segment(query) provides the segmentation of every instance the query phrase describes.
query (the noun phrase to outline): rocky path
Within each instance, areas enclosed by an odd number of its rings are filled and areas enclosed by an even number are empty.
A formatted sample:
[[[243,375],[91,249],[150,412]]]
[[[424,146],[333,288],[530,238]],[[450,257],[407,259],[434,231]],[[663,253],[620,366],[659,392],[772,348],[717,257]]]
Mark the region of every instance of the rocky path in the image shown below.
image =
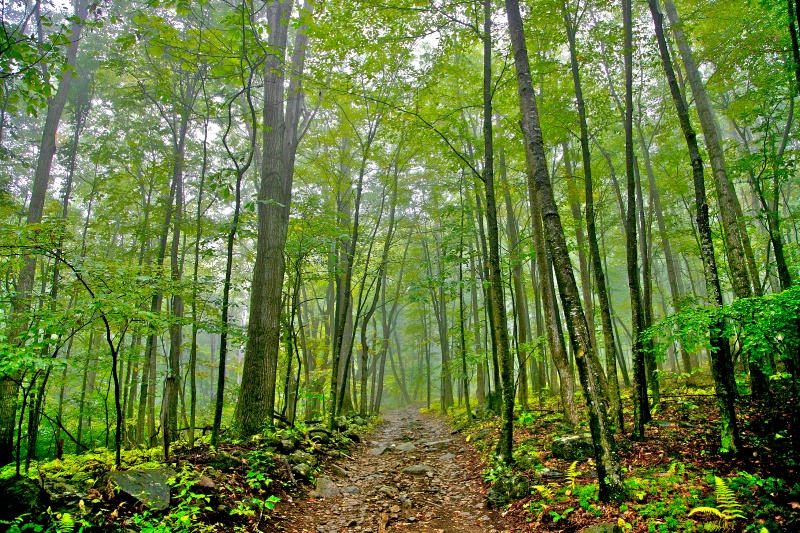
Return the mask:
[[[337,463],[326,466],[318,476],[317,489],[305,498],[279,504],[273,524],[281,531],[292,533],[334,533],[345,532],[378,533],[397,531],[411,533],[503,533],[511,530],[499,512],[487,510],[480,467],[475,453],[461,435],[452,435],[443,422],[435,418],[419,414],[415,409],[385,414],[383,423],[348,457],[342,457]]]

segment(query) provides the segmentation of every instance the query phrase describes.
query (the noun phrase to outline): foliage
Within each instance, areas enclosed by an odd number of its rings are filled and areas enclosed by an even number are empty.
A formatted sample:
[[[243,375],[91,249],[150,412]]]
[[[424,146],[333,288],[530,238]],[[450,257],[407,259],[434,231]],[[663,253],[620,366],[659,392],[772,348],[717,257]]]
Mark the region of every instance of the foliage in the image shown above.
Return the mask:
[[[732,526],[732,522],[738,519],[744,519],[745,517],[742,513],[742,506],[737,502],[735,493],[724,480],[714,475],[716,507],[706,506],[695,507],[687,514],[690,516],[697,514],[707,515],[718,519],[717,523],[708,523],[704,524],[704,528],[708,531],[729,530]]]

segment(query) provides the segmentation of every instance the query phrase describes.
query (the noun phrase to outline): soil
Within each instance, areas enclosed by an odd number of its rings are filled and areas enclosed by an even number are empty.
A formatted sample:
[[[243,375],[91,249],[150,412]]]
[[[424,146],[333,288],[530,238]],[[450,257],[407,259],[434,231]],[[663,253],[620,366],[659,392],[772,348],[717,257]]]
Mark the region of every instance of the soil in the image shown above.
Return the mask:
[[[500,510],[487,510],[485,495],[487,488],[481,477],[483,466],[477,453],[462,435],[450,431],[445,422],[432,416],[420,414],[416,407],[384,414],[384,421],[350,454],[325,465],[317,476],[319,490],[279,503],[270,519],[270,530],[294,533],[331,533],[345,532],[378,533],[396,531],[410,533],[453,533],[457,532],[494,533],[509,532],[513,529]],[[328,479],[328,490],[338,494],[323,496],[326,483]]]

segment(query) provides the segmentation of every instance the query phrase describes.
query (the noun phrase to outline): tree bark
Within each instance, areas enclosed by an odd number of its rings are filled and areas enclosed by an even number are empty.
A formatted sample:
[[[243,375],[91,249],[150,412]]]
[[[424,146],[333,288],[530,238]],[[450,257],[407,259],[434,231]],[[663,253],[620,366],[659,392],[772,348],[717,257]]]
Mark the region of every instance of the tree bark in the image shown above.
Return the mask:
[[[616,348],[607,287],[598,243],[594,207],[594,194],[586,108],[582,88],[576,43],[576,29],[571,19],[567,4],[563,4],[563,10],[570,51],[571,68],[579,119],[580,139],[585,187],[586,216],[589,251],[600,307],[605,353],[608,389],[612,419],[617,425],[618,432],[623,431],[624,423],[616,360]]]
[[[653,20],[660,54],[674,104],[687,145],[692,165],[696,208],[696,219],[701,241],[701,253],[706,281],[706,287],[710,305],[722,306],[722,298],[709,220],[709,211],[706,199],[703,166],[694,130],[691,124],[688,109],[683,99],[676,79],[663,30],[663,15],[660,11],[658,0],[649,0],[649,5]],[[739,448],[740,439],[734,403],[736,392],[736,386],[728,339],[723,336],[724,324],[718,322],[710,326],[709,331],[710,352],[712,371],[714,377],[721,422],[721,452],[735,454]]]
[[[542,219],[548,246],[552,253],[558,285],[579,372],[589,410],[590,426],[595,450],[599,483],[599,497],[601,501],[621,500],[626,497],[621,471],[616,455],[616,446],[613,435],[613,429],[607,418],[605,400],[601,397],[599,381],[590,362],[592,348],[585,316],[581,307],[579,291],[573,273],[560,216],[558,211],[548,173],[536,99],[532,83],[522,20],[517,0],[506,0],[509,30],[514,57],[525,147],[530,197],[536,197],[541,201]]]
[[[672,0],[666,0],[665,7],[691,89],[697,109],[712,169],[726,245],[726,253],[732,286],[738,299],[754,295],[753,287],[756,287],[756,295],[760,293],[759,277],[756,269],[749,237],[745,228],[739,199],[727,173],[725,159],[721,141],[721,133],[715,113],[704,86],[701,74],[694,60],[693,53],[682,28],[678,13]]]
[[[235,424],[241,435],[248,436],[257,433],[265,423],[271,424],[274,412],[278,354],[280,342],[282,290],[285,267],[283,252],[287,237],[295,156],[298,142],[298,125],[303,96],[301,83],[308,40],[305,24],[298,29],[291,60],[288,93],[285,89],[288,31],[294,0],[275,0],[267,5],[267,16],[270,29],[268,43],[270,52],[264,64],[263,153],[258,201],[258,231],[253,279],[250,298],[250,316],[240,392],[235,411]],[[306,0],[303,10],[310,14],[313,8]]]

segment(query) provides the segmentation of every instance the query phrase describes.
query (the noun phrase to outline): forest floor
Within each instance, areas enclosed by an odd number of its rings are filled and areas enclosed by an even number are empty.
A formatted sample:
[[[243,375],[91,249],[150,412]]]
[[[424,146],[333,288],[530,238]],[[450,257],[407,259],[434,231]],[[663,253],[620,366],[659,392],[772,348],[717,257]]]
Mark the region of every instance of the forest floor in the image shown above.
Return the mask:
[[[317,489],[306,496],[290,500],[282,499],[271,518],[271,526],[274,530],[292,533],[331,533],[346,532],[377,533],[387,531],[414,533],[454,533],[458,532],[497,533],[515,530],[500,510],[488,510],[485,493],[487,489],[481,474],[484,467],[478,454],[461,433],[451,431],[443,419],[421,414],[418,408],[407,409],[386,413],[381,424],[349,455],[323,466],[317,477]]]

